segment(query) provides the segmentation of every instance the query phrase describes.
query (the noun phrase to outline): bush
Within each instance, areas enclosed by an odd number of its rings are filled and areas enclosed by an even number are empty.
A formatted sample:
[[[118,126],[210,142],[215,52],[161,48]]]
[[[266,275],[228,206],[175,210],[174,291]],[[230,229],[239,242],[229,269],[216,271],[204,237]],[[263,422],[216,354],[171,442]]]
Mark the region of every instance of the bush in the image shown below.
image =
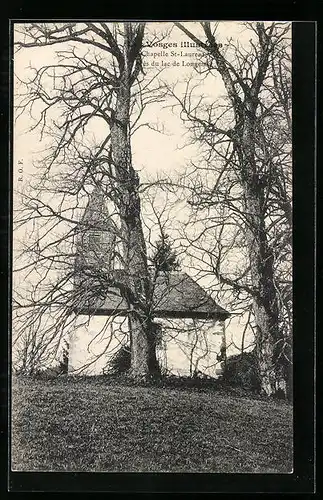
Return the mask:
[[[227,384],[232,386],[239,387],[256,392],[260,392],[260,381],[258,375],[256,356],[251,352],[236,355],[228,357],[223,369],[222,380]]]
[[[131,363],[131,357],[130,346],[127,344],[121,347],[112,357],[109,361],[108,364],[104,370],[105,375],[106,374],[119,375],[125,373],[130,369]]]
[[[130,370],[131,366],[131,352],[129,344],[125,344],[114,354],[108,362],[106,366],[103,370],[103,375],[119,375],[126,374]],[[152,358],[154,359],[149,360],[150,366],[150,378],[158,378],[161,374],[161,370],[158,362],[156,358]]]

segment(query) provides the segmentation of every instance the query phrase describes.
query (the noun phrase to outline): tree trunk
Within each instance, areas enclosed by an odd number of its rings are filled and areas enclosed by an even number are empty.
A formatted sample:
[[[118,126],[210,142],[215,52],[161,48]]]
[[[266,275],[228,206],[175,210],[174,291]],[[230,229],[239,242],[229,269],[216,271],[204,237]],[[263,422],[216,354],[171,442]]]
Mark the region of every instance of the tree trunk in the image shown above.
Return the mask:
[[[131,362],[130,375],[134,378],[146,378],[149,373],[149,348],[146,331],[145,325],[141,322],[137,315],[138,314],[134,312],[129,314],[130,338]]]
[[[253,307],[257,331],[256,338],[256,349],[261,387],[264,392],[269,395],[274,393],[281,377],[282,370],[278,363],[279,351],[282,347],[282,342],[279,325],[279,314],[277,296],[274,281],[274,262],[273,255],[268,243],[265,224],[266,214],[266,187],[268,187],[268,181],[266,177],[266,169],[256,161],[255,146],[255,126],[257,118],[258,96],[261,85],[265,77],[269,62],[270,50],[270,45],[264,29],[263,23],[258,23],[257,27],[261,51],[258,70],[254,80],[243,100],[238,95],[226,64],[216,47],[214,54],[218,64],[218,69],[223,79],[234,109],[236,125],[234,135],[234,140],[239,158],[239,173],[244,194],[245,206],[246,229],[250,262],[252,286],[255,292],[253,300]]]
[[[147,317],[139,318],[137,312],[131,312],[129,316],[129,323],[131,335],[130,336],[131,360],[131,366],[130,375],[134,378],[138,378],[143,379],[150,375],[156,376],[160,375],[160,369],[156,354],[156,341],[155,330],[151,321]]]
[[[150,322],[147,307],[150,288],[150,284],[147,261],[146,245],[142,228],[140,200],[138,191],[139,183],[139,178],[132,165],[130,134],[130,94],[131,90],[130,73],[128,66],[129,43],[126,35],[125,40],[124,56],[125,64],[123,72],[120,77],[115,112],[112,118],[111,133],[112,158],[115,169],[117,195],[116,200],[121,221],[125,263],[127,281],[126,285],[131,289],[132,296],[139,300],[128,299],[130,310],[129,319],[131,343],[131,376],[143,378],[147,376],[150,370],[151,346],[149,339],[149,332]]]
[[[246,113],[244,119],[244,127],[241,139],[241,175],[245,201],[245,215],[247,223],[247,239],[249,250],[252,286],[255,291],[253,302],[253,308],[257,332],[256,337],[256,350],[261,388],[269,396],[276,391],[280,376],[279,375],[280,369],[277,362],[279,350],[281,346],[279,323],[279,314],[277,294],[274,284],[274,258],[268,243],[265,220],[266,216],[266,200],[265,193],[266,181],[263,177],[255,160],[254,142],[254,127],[256,104],[246,104]]]

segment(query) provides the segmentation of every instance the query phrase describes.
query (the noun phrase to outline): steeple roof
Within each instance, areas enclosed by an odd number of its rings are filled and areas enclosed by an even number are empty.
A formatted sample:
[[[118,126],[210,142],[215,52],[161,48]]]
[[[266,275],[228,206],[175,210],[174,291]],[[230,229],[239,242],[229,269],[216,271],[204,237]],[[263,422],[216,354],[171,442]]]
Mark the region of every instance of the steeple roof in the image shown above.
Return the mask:
[[[81,225],[89,226],[89,228],[94,229],[105,230],[109,229],[112,225],[108,212],[106,204],[104,192],[100,186],[96,186],[90,195],[89,200],[84,212],[83,216],[80,221]]]

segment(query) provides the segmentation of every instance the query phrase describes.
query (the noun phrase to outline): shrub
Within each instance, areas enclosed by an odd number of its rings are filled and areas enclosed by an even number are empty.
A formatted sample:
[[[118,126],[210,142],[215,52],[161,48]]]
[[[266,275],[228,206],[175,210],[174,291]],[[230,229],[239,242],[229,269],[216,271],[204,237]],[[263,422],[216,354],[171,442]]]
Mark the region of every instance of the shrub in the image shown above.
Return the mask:
[[[104,370],[104,374],[110,374],[117,375],[122,374],[126,372],[130,369],[131,363],[131,356],[130,347],[127,343],[126,345],[121,346],[121,347],[112,357],[109,361],[108,364]]]
[[[256,358],[253,352],[235,355],[228,357],[223,369],[222,380],[227,384],[232,386],[239,387],[256,392],[260,392],[260,383],[258,375]]]
[[[131,366],[131,352],[129,343],[121,346],[119,350],[111,357],[106,366],[103,370],[103,375],[117,375],[126,374],[130,370]],[[161,376],[161,370],[158,362],[156,358],[149,361],[150,365],[150,377],[157,378]]]

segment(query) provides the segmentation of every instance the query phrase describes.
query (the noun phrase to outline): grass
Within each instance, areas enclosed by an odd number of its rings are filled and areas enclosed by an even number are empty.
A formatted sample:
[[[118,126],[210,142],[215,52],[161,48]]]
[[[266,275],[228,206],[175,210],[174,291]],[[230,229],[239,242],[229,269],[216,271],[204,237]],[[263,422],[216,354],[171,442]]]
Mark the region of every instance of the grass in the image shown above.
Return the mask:
[[[115,383],[106,384],[103,378],[93,378],[41,380],[24,378],[14,378],[12,388],[12,469],[26,471],[108,471],[195,472],[288,473],[292,471],[292,406],[285,402],[237,396],[220,391],[153,387],[138,387]]]

